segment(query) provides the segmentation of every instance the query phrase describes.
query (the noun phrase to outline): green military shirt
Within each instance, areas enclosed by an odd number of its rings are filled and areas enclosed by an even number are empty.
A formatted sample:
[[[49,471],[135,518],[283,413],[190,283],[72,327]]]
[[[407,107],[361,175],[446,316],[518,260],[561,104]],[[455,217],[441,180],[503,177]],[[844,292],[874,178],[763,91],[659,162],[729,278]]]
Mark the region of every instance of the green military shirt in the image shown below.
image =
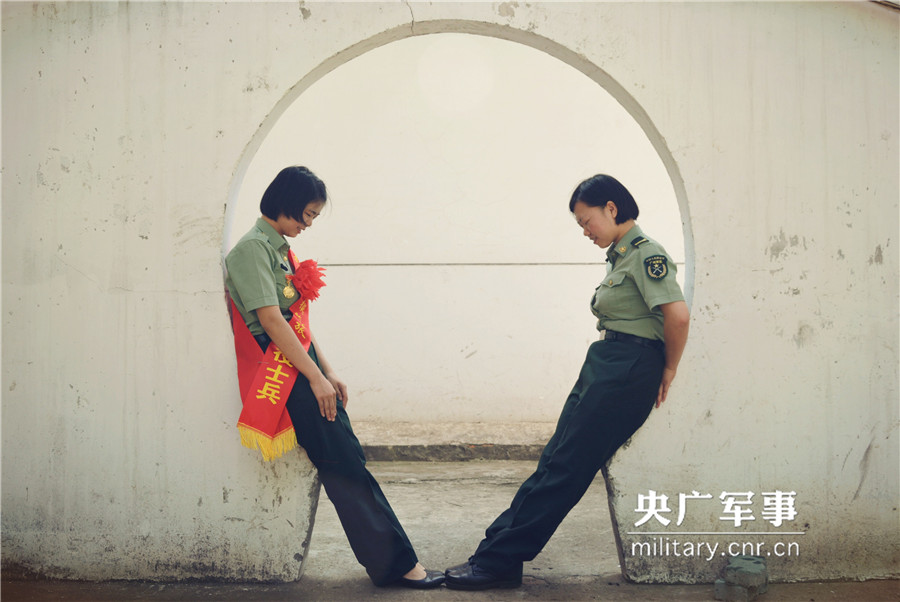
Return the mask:
[[[292,273],[288,258],[289,244],[270,224],[260,217],[252,229],[243,236],[225,258],[225,263],[227,272],[226,285],[230,295],[253,336],[264,333],[255,310],[261,307],[278,305],[287,320],[291,317],[290,307],[297,299],[297,295],[285,276]],[[285,289],[291,293],[290,297],[285,296]]]
[[[663,329],[663,315],[658,305],[684,300],[682,292],[676,281],[676,266],[661,245],[645,237],[636,224],[616,243],[606,251],[609,260],[607,276],[596,290],[591,304],[593,313],[598,319],[597,330],[610,330],[657,340],[664,340]]]

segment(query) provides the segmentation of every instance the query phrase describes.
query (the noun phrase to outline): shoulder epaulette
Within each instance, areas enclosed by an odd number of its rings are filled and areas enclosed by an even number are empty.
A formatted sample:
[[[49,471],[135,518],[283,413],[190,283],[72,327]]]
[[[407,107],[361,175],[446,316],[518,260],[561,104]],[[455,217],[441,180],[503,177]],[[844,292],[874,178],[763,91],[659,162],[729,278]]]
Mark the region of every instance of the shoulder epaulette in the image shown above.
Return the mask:
[[[638,236],[631,241],[631,243],[634,247],[638,247],[642,244],[649,242],[650,241],[646,238],[642,236]]]

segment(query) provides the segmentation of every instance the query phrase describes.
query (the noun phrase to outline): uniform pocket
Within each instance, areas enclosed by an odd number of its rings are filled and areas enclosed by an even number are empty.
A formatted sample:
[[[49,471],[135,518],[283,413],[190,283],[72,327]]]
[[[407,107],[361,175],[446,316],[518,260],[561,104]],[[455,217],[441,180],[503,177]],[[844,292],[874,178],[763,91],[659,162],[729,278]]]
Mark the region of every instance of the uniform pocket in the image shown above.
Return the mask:
[[[627,282],[628,274],[625,270],[608,274],[596,289],[592,302],[592,311],[597,318],[618,319],[627,314],[633,306],[633,298],[637,292],[635,287]]]
[[[609,288],[613,288],[618,286],[622,284],[627,276],[627,272],[623,272],[613,273],[606,276],[604,280],[597,289]]]

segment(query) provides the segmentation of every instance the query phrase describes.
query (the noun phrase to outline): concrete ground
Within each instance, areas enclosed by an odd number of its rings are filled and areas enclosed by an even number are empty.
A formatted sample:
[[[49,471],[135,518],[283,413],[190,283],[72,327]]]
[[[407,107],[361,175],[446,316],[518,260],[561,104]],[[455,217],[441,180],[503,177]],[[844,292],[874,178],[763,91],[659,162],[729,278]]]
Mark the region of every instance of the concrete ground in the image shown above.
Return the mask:
[[[464,593],[443,588],[427,591],[374,587],[351,553],[334,510],[323,490],[303,577],[297,583],[277,584],[205,582],[158,583],[141,581],[96,583],[40,580],[9,570],[3,571],[0,597],[4,601],[114,601],[139,600],[168,601],[396,600],[625,600],[629,601],[714,600],[713,584],[691,585],[641,585],[626,583],[621,576],[602,475],[598,477],[583,499],[569,515],[540,555],[525,566],[523,585],[519,589]],[[488,523],[508,505],[520,483],[532,472],[543,443],[552,433],[553,423],[517,424],[514,429],[477,424],[437,425],[430,431],[420,425],[405,432],[400,427],[361,423],[354,427],[366,450],[371,472],[376,476],[412,541],[423,564],[438,570],[464,561],[479,542]],[[788,584],[772,584],[759,600],[772,602],[879,601],[900,602],[900,581],[871,581]],[[490,441],[490,445],[465,442]]]
[[[170,601],[396,600],[626,600],[631,601],[714,600],[713,585],[635,585],[621,579],[602,476],[598,478],[579,505],[570,514],[542,553],[526,566],[522,588],[481,592],[458,592],[444,588],[426,591],[374,587],[351,553],[333,508],[323,492],[304,575],[299,582],[287,584],[200,582],[179,583],[119,582],[94,583],[29,579],[22,575],[4,573],[0,595],[3,601],[114,601],[137,600]],[[381,484],[426,567],[442,568],[464,561],[479,541],[487,524],[507,506],[519,484],[531,473],[534,460],[477,460],[465,462],[370,462],[370,468]],[[871,581],[788,584],[771,584],[761,601],[900,601],[900,581]]]

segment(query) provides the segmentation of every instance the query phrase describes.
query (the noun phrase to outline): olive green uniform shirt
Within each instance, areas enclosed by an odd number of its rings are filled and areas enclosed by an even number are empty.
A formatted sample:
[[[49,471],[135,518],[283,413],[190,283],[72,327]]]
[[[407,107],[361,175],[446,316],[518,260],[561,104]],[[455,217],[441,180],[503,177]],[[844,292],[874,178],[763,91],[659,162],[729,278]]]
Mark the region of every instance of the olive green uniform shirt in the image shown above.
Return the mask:
[[[676,281],[676,266],[660,244],[645,237],[636,224],[616,243],[606,251],[609,260],[607,276],[597,288],[591,303],[592,311],[598,319],[597,330],[606,329],[632,335],[663,341],[663,316],[659,305],[684,300],[682,292]]]
[[[225,263],[227,272],[226,285],[230,295],[253,335],[263,334],[264,330],[259,321],[256,310],[261,307],[278,305],[286,321],[291,318],[290,307],[298,298],[285,276],[292,273],[288,256],[290,248],[285,238],[276,232],[274,228],[260,217],[252,229],[243,236],[225,258]],[[284,293],[286,288],[293,294],[287,298]]]

